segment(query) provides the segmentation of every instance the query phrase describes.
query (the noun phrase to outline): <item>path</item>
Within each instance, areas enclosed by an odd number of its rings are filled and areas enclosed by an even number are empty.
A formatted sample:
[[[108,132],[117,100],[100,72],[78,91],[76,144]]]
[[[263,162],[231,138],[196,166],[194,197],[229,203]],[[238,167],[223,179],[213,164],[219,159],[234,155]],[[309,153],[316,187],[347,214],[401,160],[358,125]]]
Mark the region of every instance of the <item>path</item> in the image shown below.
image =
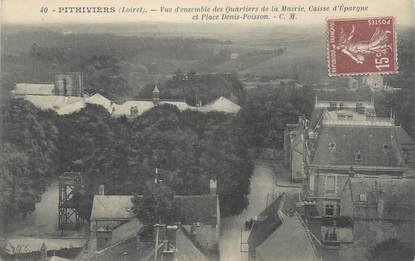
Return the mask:
[[[268,193],[272,193],[275,189],[273,175],[273,168],[262,161],[255,162],[255,167],[251,182],[251,191],[248,196],[249,200],[249,207],[239,215],[221,219],[221,234],[220,245],[221,261],[232,261],[247,260],[247,253],[240,253],[240,238],[241,228],[245,221],[258,214],[266,207],[266,202]]]

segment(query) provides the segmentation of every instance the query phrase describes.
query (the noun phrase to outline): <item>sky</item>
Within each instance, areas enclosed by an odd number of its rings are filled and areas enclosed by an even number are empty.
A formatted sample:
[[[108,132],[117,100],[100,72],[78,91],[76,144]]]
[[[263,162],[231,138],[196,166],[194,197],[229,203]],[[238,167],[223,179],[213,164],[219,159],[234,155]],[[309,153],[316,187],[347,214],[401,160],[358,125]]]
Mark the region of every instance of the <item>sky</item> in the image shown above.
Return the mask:
[[[219,23],[224,21],[200,21],[192,21],[192,14],[160,13],[161,6],[174,8],[181,7],[194,7],[207,6],[212,8],[216,5],[224,7],[229,6],[248,6],[267,7],[276,6],[280,8],[284,5],[289,6],[304,6],[307,11],[310,6],[328,6],[331,10],[335,5],[354,6],[368,6],[368,12],[308,12],[299,12],[295,20],[278,18],[279,13],[266,12],[274,18],[266,21],[251,20],[235,21],[227,21],[227,23],[237,23],[276,24],[315,25],[324,23],[326,18],[361,17],[386,16],[395,16],[398,25],[415,25],[414,0],[320,0],[316,1],[304,0],[203,0],[0,0],[1,6],[1,24],[46,24],[69,23],[114,23],[137,22],[151,22],[202,23]],[[59,13],[59,7],[99,7],[115,7],[116,12],[112,13],[81,14],[77,13]],[[131,14],[118,12],[123,7],[143,7],[149,10],[153,9],[157,11],[150,11],[145,14]],[[49,8],[47,13],[41,13],[42,6]]]

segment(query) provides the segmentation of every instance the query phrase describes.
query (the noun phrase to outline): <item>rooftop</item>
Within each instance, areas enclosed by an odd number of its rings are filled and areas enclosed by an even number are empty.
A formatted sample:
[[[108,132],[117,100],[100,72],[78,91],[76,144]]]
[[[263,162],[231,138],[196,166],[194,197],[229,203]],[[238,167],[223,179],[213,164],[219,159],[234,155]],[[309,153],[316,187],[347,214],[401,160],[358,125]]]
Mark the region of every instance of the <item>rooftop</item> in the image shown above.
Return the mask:
[[[133,204],[131,200],[134,196],[129,196],[121,195],[123,196],[115,195],[95,195],[94,197],[92,210],[91,215],[91,220],[127,220],[132,218],[135,216],[132,210]]]
[[[255,250],[255,256],[260,260],[308,261],[318,261],[317,254],[312,241],[302,224],[300,219],[297,215],[287,216],[281,209],[289,207],[284,207],[286,200],[286,194],[282,194],[267,207],[258,217],[258,221],[254,221],[253,226],[248,238],[248,243],[250,251]]]
[[[17,83],[14,90],[12,92],[13,94],[18,95],[53,95],[54,93],[54,84],[43,84],[23,83]]]
[[[283,223],[278,213],[284,203],[285,194],[282,194],[275,200],[265,209],[258,215],[258,221],[254,221],[253,226],[248,238],[248,244],[250,248],[254,249],[261,245],[270,235],[274,233],[277,228]]]
[[[174,196],[175,203],[179,216],[179,221],[183,224],[191,224],[195,222],[202,222],[206,224],[216,225],[218,214],[218,200],[217,195],[206,194],[208,195],[188,195],[184,196],[178,195]],[[133,204],[131,200],[134,196],[122,195],[95,195],[94,197],[91,215],[91,220],[129,220],[135,216],[132,210]]]
[[[359,126],[354,125],[344,126],[332,125],[334,126],[323,126],[320,131],[315,147],[316,149],[315,154],[312,160],[312,165],[326,165],[349,166],[393,167],[400,167],[402,162],[399,152],[396,145],[396,139],[393,127]]]
[[[283,220],[281,225],[259,246],[256,248],[255,255],[260,260],[270,260],[293,261],[315,261],[320,260],[317,256],[317,252],[310,237],[308,236],[306,231],[297,215],[291,216],[287,216],[282,213],[281,216]]]
[[[222,96],[215,100],[203,106],[199,107],[197,107],[197,110],[201,112],[207,112],[216,111],[228,113],[235,114],[242,108],[237,104]]]

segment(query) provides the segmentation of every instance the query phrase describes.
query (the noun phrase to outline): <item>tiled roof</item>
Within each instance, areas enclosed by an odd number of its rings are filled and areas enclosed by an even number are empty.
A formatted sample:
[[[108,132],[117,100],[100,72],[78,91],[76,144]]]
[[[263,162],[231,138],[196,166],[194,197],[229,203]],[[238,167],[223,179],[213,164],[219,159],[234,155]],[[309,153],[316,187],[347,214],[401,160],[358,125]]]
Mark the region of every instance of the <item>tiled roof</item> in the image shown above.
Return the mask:
[[[415,145],[415,140],[411,137],[409,135],[401,126],[395,126],[395,131],[398,142],[403,145],[404,144],[406,144]]]
[[[137,109],[137,116],[141,115],[144,112],[154,107],[154,105],[153,101],[149,100],[147,101],[127,101],[125,102],[121,105],[115,105],[115,109],[112,115],[116,117],[125,116],[130,116],[131,114],[131,109],[136,107]]]
[[[91,104],[100,105],[104,107],[107,111],[111,113],[114,103],[110,100],[98,93],[97,93],[90,97],[89,97],[86,99],[86,103]]]
[[[137,242],[137,234],[133,237],[125,237],[125,240],[119,243],[112,243],[109,247],[94,253],[86,259],[88,260],[113,261],[119,260],[134,261],[148,261],[153,260],[154,248],[154,242]],[[207,261],[209,260],[193,243],[191,239],[186,236],[180,228],[176,231],[176,245],[177,251],[175,260],[180,261]]]
[[[91,215],[91,220],[95,220],[104,219],[110,220],[125,219],[125,220],[130,219],[135,216],[132,210],[133,204],[131,200],[134,196],[128,196],[122,195],[124,196],[112,195],[95,195],[94,197],[92,210]]]
[[[23,98],[33,104],[33,105],[42,110],[46,110],[50,109],[55,111],[63,108],[67,106],[75,103],[82,102],[83,98],[82,97],[66,96],[49,96],[31,95],[27,95]]]
[[[350,186],[353,204],[354,204],[353,213],[353,218],[374,219],[403,220],[408,220],[415,221],[415,179],[379,178],[356,177],[350,179]]]
[[[238,113],[241,108],[238,104],[234,103],[228,99],[222,96],[215,100],[203,106],[197,108],[198,111],[203,112],[208,112],[215,111],[229,113],[234,114]]]
[[[219,215],[217,207],[217,195],[194,195],[182,196],[176,195],[174,198],[177,209],[179,221],[183,224],[191,224],[197,222],[201,222],[207,224],[216,225],[218,215]],[[122,195],[124,196],[104,195],[95,195],[91,215],[91,220],[128,220],[135,216],[132,210],[133,204],[131,200],[134,196],[130,196]]]
[[[59,96],[51,95],[47,96],[41,95],[24,95],[24,99],[32,103],[33,105],[42,110],[48,110],[50,109],[55,111],[60,115],[65,115],[77,112],[86,107],[86,104],[94,104],[103,106],[112,116],[117,117],[125,116],[130,117],[136,117],[156,106],[152,100],[141,100],[127,101],[120,105],[115,103],[103,96],[97,93],[97,94],[87,98],[72,96]],[[196,107],[188,105],[185,101],[175,100],[161,100],[157,102],[161,105],[166,104],[170,104],[177,107],[180,111],[191,110],[203,112],[208,112],[215,111],[229,113],[237,113],[242,107],[223,97],[221,97],[204,106]],[[132,116],[131,113],[132,109],[137,109],[136,113]]]
[[[90,256],[85,258],[85,260],[93,261],[97,260],[102,261],[148,261],[154,250],[154,242],[142,242],[141,241],[139,245],[136,237],[125,240],[121,243],[110,246],[100,251],[94,253]]]
[[[132,238],[136,236],[137,236],[138,232],[143,228],[143,224],[136,218],[132,218],[131,220],[115,228],[112,232],[111,245],[117,243],[126,239]]]
[[[177,194],[175,197],[175,204],[179,217],[179,221],[183,224],[191,224],[197,222],[201,222],[206,224],[217,225],[217,218],[219,214],[217,209],[218,205],[218,199],[217,195],[207,195],[178,196]]]
[[[17,83],[14,90],[12,92],[13,94],[18,95],[53,95],[54,93],[54,84],[42,84],[22,83]]]
[[[86,107],[85,101],[81,100],[80,101],[70,104],[62,108],[56,110],[57,114],[60,115],[66,115],[78,112],[82,109]]]
[[[161,101],[160,104],[170,104],[175,106],[181,111],[187,110],[189,109],[193,109],[196,107],[193,107],[187,104],[186,102],[182,101]]]
[[[315,155],[311,164],[322,165],[362,166],[399,167],[401,163],[399,152],[396,147],[394,133],[394,127],[353,126],[337,126],[323,126],[318,137]]]
[[[281,214],[283,218],[282,224],[260,245],[255,250],[255,255],[258,260],[267,260],[290,261],[315,261],[320,260],[317,256],[316,250],[314,249],[312,240],[308,235],[300,221],[298,216],[286,216],[285,214]]]
[[[209,260],[193,243],[190,238],[187,237],[183,232],[181,228],[180,227],[177,231],[176,238],[176,246],[177,250],[176,255],[177,261],[207,261]]]
[[[261,245],[270,235],[274,233],[277,228],[283,223],[278,214],[278,212],[284,203],[284,193],[275,200],[264,210],[258,215],[258,220],[254,222],[253,226],[248,238],[248,242],[249,248],[254,249]]]

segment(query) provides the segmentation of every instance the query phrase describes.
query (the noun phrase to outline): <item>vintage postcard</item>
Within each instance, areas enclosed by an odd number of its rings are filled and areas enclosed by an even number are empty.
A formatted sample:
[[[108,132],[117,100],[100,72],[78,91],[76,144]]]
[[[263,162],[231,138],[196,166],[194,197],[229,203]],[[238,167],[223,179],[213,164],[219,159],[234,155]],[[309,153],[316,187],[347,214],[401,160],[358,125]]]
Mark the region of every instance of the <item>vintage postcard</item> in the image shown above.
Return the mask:
[[[413,0],[334,0],[330,1],[288,0],[24,0],[0,0],[0,107],[0,260],[11,261],[375,261],[413,261],[415,256],[415,9]]]

